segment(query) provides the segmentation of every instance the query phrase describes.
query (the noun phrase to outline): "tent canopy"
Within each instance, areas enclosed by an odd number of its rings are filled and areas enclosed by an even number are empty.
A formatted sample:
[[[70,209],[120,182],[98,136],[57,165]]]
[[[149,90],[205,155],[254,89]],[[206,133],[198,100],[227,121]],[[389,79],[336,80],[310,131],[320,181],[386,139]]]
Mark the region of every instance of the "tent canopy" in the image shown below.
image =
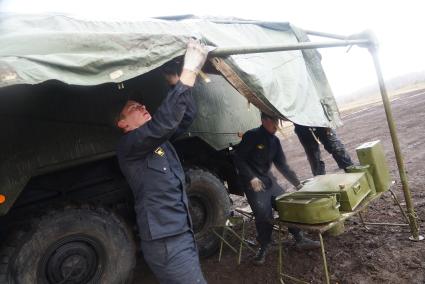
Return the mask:
[[[18,15],[0,14],[0,88],[18,84],[36,84],[49,80],[56,80],[75,85],[96,85],[109,82],[122,82],[146,73],[160,66],[171,59],[184,54],[188,38],[195,36],[210,45],[219,47],[238,46],[257,46],[279,44],[292,44],[308,40],[303,31],[287,23],[267,23],[263,22],[196,19],[170,20],[154,19],[135,22],[110,22],[90,21],[59,15]],[[298,124],[314,126],[336,127],[341,124],[336,104],[320,62],[320,55],[314,50],[295,51],[234,55],[221,59],[223,64],[233,73],[233,79],[222,72],[237,90],[248,98],[254,104],[262,110],[270,110]]]

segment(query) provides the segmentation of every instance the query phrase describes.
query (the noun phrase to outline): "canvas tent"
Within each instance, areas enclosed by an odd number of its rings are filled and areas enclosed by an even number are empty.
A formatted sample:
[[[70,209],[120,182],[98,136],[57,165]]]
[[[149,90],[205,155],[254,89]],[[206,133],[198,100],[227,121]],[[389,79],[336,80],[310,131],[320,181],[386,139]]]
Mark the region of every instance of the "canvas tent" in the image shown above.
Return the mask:
[[[103,22],[82,20],[60,15],[3,15],[0,19],[0,87],[21,84],[36,84],[49,80],[56,80],[75,85],[96,85],[108,82],[122,82],[150,71],[175,57],[183,55],[188,38],[194,36],[201,39],[209,45],[218,47],[235,46],[248,46],[297,43],[306,40],[305,33],[288,23],[271,23],[244,21],[211,21],[203,19],[189,19],[178,21],[171,21],[156,19],[134,22]],[[260,109],[277,113],[299,124],[315,126],[328,126],[335,127],[341,124],[337,107],[326,78],[321,67],[319,54],[313,50],[306,51],[295,50],[281,52],[234,55],[223,58],[222,65],[232,72],[234,85],[236,78],[239,83],[238,90]]]
[[[71,85],[96,85],[109,82],[119,83],[144,74],[160,66],[171,59],[184,53],[188,37],[196,36],[210,45],[219,47],[234,46],[256,46],[299,43],[308,40],[304,32],[288,23],[269,23],[245,21],[224,21],[197,19],[174,21],[156,19],[137,22],[105,22],[81,20],[65,16],[52,15],[22,16],[0,14],[0,88],[24,84],[38,84],[45,81],[58,80]],[[211,58],[217,68],[236,89],[262,110],[270,110],[299,124],[315,126],[330,126],[335,127],[341,124],[337,107],[320,63],[320,56],[316,51],[308,49],[302,51],[298,48],[287,51],[279,51],[271,53],[256,53],[233,55],[217,59]],[[315,34],[344,41],[319,45],[322,47],[359,45],[368,48],[373,58],[395,152],[412,232],[412,239],[418,240],[424,239],[419,234],[416,214],[413,206],[402,156],[382,74],[380,70],[375,38],[369,33],[360,34],[357,41],[350,37],[319,33]],[[17,184],[11,179],[9,184]],[[223,100],[223,105],[230,103]]]

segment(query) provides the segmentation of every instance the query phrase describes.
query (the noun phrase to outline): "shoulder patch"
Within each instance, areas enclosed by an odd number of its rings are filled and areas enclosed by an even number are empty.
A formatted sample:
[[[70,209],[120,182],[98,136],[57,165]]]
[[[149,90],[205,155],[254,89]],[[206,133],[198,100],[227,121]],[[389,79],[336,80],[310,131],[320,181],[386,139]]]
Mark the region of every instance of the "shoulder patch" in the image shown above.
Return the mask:
[[[161,157],[165,155],[165,151],[160,147],[159,147],[153,152],[155,153],[160,156],[161,156]]]

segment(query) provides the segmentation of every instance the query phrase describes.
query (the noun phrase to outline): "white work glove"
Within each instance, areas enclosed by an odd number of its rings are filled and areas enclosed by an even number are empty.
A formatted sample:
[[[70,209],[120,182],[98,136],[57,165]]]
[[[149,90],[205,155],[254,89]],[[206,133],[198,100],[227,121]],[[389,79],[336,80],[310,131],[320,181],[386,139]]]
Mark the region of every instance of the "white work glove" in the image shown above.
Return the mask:
[[[209,49],[203,44],[201,44],[199,40],[191,39],[190,38],[184,58],[183,70],[184,69],[186,69],[198,74],[205,62],[208,54]]]
[[[255,192],[259,192],[264,191],[265,186],[264,186],[263,182],[258,178],[257,177],[253,178],[250,182],[250,184],[252,188],[254,191]]]

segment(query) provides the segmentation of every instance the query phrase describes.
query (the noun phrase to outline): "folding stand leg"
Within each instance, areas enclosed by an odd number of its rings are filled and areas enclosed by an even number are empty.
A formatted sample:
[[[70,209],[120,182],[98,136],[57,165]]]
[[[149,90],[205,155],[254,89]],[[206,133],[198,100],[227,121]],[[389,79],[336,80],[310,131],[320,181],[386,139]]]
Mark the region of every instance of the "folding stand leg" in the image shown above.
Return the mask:
[[[401,205],[397,197],[391,189],[389,189],[389,191],[391,194],[394,201],[395,201],[399,208],[407,224],[410,224],[409,219],[405,212],[401,206]]]
[[[326,257],[325,252],[323,238],[321,233],[319,231],[319,236],[321,248],[321,250],[323,261],[325,275],[326,281],[327,284],[330,284],[330,282],[328,270]]]
[[[284,284],[282,277],[282,244],[281,227],[279,223],[278,225],[278,274],[280,275],[278,275],[280,283]]]
[[[368,228],[365,222],[363,217],[362,212],[358,212],[359,217],[361,222],[363,226],[366,230],[369,230],[369,226]]]
[[[242,252],[243,244],[245,229],[245,223],[243,220],[242,225],[241,237],[242,241],[241,239],[240,244],[238,258],[238,266],[241,262],[241,256]]]
[[[374,226],[372,225],[379,226],[401,226],[399,227],[405,226],[409,226],[409,220],[399,201],[394,193],[391,189],[387,190],[390,192],[394,201],[397,205],[399,208],[406,223],[391,223],[379,222],[381,223],[373,222],[365,222],[363,217],[362,212],[358,212],[362,225],[368,230],[370,228],[366,226],[369,225]]]
[[[227,229],[223,227],[223,229],[222,227],[223,231],[222,235],[220,239],[220,246],[219,253],[219,257],[218,261],[220,262],[221,260],[223,248],[224,241],[226,230]]]
[[[296,283],[307,284],[311,282],[307,282],[297,278],[284,273],[283,270],[283,259],[282,240],[282,228],[279,222],[277,226],[278,230],[278,275],[279,273],[278,278],[280,283],[283,284],[285,283],[283,279],[284,278],[291,280]]]

